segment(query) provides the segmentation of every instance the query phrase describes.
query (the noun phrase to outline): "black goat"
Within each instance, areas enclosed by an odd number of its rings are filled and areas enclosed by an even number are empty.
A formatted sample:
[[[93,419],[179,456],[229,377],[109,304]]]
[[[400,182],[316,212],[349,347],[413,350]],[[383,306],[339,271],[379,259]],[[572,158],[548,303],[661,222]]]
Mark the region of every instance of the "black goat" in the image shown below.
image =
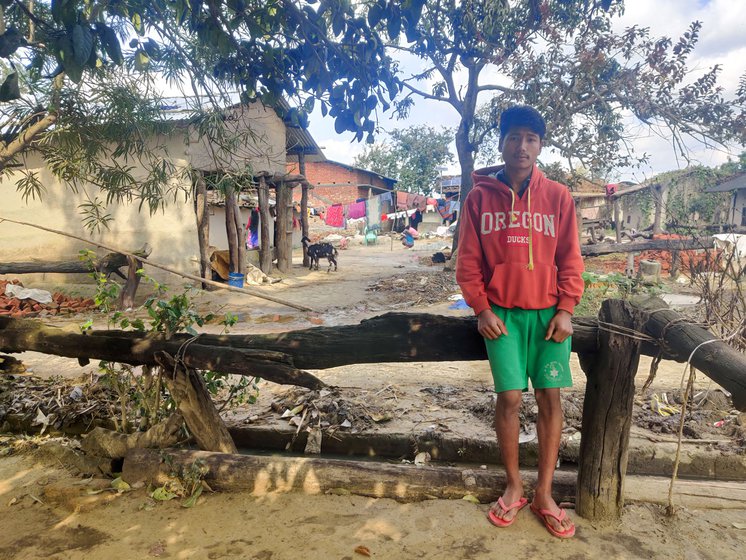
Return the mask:
[[[327,272],[329,272],[333,264],[335,272],[337,269],[337,264],[336,257],[339,253],[331,244],[326,242],[310,244],[310,239],[304,236],[301,241],[305,248],[310,261],[309,270],[319,269],[319,262],[321,258],[327,258],[329,265]]]

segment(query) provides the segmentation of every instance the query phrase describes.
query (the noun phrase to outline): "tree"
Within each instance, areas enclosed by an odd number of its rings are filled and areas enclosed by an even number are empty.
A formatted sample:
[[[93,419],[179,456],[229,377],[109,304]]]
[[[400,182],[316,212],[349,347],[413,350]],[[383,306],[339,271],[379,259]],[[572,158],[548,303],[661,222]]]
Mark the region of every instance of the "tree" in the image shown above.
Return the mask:
[[[622,11],[622,1],[589,2],[585,0],[471,0],[466,2],[436,0],[424,3],[418,25],[407,27],[404,40],[395,25],[389,31],[390,49],[418,58],[426,64],[423,70],[401,77],[404,95],[397,100],[399,115],[406,116],[416,97],[445,102],[459,114],[460,121],[455,140],[461,171],[462,196],[469,193],[475,157],[483,142],[495,130],[497,114],[505,107],[519,102],[534,105],[548,117],[551,128],[546,142],[569,159],[593,171],[632,163],[632,148],[625,121],[627,116],[650,128],[669,134],[677,149],[685,153],[685,138],[719,142],[746,140],[746,76],[742,80],[734,100],[726,101],[716,79],[721,68],[715,66],[693,81],[686,63],[696,44],[701,24],[695,22],[675,44],[670,38],[651,38],[645,28],[633,27],[616,34],[612,29],[612,18]],[[369,8],[369,20],[376,21],[370,14],[395,10],[393,3],[377,0]],[[480,100],[489,97],[489,109],[479,114]],[[494,78],[489,84],[486,75]]]
[[[440,179],[439,167],[453,162],[454,158],[449,148],[453,132],[444,128],[439,131],[430,126],[422,125],[395,130],[390,133],[391,142],[387,144],[375,144],[355,159],[354,165],[372,170],[378,173],[398,179],[397,189],[409,192],[429,194],[433,192],[439,183]]]
[[[4,137],[0,149],[0,171],[23,166],[24,155],[30,147],[39,150],[57,176],[75,186],[85,182],[101,187],[105,201],[137,198],[152,211],[162,203],[169,179],[175,171],[160,154],[148,151],[143,141],[164,120],[155,81],[158,76],[192,94],[193,117],[200,127],[220,128],[222,106],[236,100],[226,93],[237,89],[243,102],[258,99],[282,112],[281,98],[289,98],[296,104],[283,116],[302,126],[318,100],[324,113],[334,117],[337,132],[352,131],[356,139],[372,141],[376,112],[387,107],[399,90],[381,39],[345,0],[119,0],[115,1],[63,0],[29,3],[24,0],[0,0],[0,57],[7,60],[0,90],[0,128]],[[20,185],[26,196],[41,196],[44,186],[30,173]],[[145,180],[133,177],[126,161],[132,158],[144,160],[150,170]],[[103,214],[103,202],[92,196],[92,216]]]

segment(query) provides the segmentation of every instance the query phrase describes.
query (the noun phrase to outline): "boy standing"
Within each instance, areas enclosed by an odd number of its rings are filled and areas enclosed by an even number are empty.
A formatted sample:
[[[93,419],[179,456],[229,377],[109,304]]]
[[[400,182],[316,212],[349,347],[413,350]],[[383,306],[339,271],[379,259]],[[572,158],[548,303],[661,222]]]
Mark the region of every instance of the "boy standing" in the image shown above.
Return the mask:
[[[532,107],[516,106],[504,111],[500,118],[500,148],[504,164],[475,171],[473,177],[474,187],[462,205],[457,278],[465,299],[478,317],[478,330],[484,338],[498,398],[495,415],[495,427],[507,478],[505,493],[489,510],[488,517],[493,524],[503,528],[512,524],[518,512],[527,504],[519,469],[519,408],[530,377],[539,410],[537,429],[539,444],[538,477],[531,508],[554,537],[567,538],[574,536],[575,526],[551,496],[552,482],[559,449],[563,419],[559,390],[572,384],[569,362],[572,329],[571,315],[583,292],[583,263],[580,253],[574,203],[567,187],[546,178],[535,164],[542,147],[546,127],[542,116]]]

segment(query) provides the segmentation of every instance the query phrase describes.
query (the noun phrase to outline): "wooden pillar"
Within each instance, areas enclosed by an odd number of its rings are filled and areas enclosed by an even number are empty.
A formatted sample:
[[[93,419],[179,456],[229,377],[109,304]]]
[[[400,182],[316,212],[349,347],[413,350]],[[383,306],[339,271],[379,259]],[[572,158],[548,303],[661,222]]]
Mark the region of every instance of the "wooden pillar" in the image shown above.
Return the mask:
[[[576,512],[583,517],[595,521],[613,521],[619,519],[624,502],[624,482],[627,465],[629,439],[634,393],[634,377],[638,367],[640,351],[638,340],[603,329],[599,331],[599,346],[596,355],[581,355],[581,364],[588,378],[584,402],[576,500]],[[622,300],[608,300],[603,302],[599,317],[602,322],[629,328],[639,327],[641,320],[630,304]]]
[[[303,181],[301,188],[301,228],[303,237],[309,237],[308,209],[308,185],[307,181]],[[298,153],[299,173],[305,177],[306,173],[305,162],[305,158],[303,153]],[[307,249],[305,244],[303,244],[303,266],[307,268],[310,264],[309,258],[307,254]]]
[[[616,234],[616,242],[619,243],[621,242],[621,236],[622,230],[620,205],[619,198],[614,198],[613,203],[614,214],[614,218]]]
[[[678,250],[671,250],[670,252],[671,256],[670,269],[669,273],[671,278],[674,279],[678,277],[679,270],[680,264],[680,254]]]
[[[281,181],[276,187],[276,222],[275,227],[278,228],[276,237],[277,241],[277,262],[278,269],[282,272],[289,272],[291,267],[292,247],[292,188],[290,184]]]
[[[232,189],[228,189],[225,193],[225,218],[228,247],[230,259],[230,272],[236,273],[240,271],[240,266],[238,250],[238,234],[236,226],[236,217],[235,215],[237,211],[236,194]]]
[[[238,272],[245,275],[247,270],[246,239],[246,230],[238,201],[238,197],[237,195],[234,210],[234,216],[236,231],[237,244]]]
[[[654,199],[655,209],[653,227],[653,235],[662,233],[662,224],[664,220],[665,209],[664,208],[667,197],[667,189],[662,185],[656,185],[652,187],[652,191]]]
[[[208,256],[209,236],[209,213],[207,199],[207,191],[204,177],[201,171],[195,171],[195,210],[200,257],[200,277],[206,279],[211,279],[211,269]],[[206,289],[207,285],[203,283],[201,289]]]
[[[266,274],[270,274],[272,265],[272,250],[270,244],[270,238],[269,229],[271,221],[269,206],[269,189],[265,176],[259,176],[258,201],[260,220],[260,247],[259,251],[260,259],[260,269]]]
[[[576,222],[577,222],[578,236],[580,244],[582,245],[583,220],[582,213],[582,199],[577,199],[579,200],[575,200]]]

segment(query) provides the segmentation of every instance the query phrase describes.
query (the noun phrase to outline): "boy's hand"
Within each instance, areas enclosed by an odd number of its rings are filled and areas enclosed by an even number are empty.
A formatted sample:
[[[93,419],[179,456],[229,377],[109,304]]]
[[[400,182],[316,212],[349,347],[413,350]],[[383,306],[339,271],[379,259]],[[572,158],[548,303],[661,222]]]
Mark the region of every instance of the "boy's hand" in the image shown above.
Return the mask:
[[[485,338],[491,340],[497,339],[502,335],[506,335],[508,334],[506,326],[501,319],[497,317],[491,309],[486,309],[478,315],[478,332]]]
[[[571,314],[564,310],[558,310],[549,323],[546,335],[544,340],[550,340],[560,343],[567,339],[573,333],[573,329],[571,321]]]

